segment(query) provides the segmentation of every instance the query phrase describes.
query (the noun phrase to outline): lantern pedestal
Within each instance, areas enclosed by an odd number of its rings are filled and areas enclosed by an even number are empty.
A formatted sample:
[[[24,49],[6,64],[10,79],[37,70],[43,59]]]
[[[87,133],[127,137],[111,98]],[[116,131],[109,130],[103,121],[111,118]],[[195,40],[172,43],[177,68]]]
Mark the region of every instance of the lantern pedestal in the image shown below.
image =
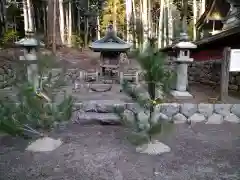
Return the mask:
[[[175,97],[173,98],[180,99],[189,99],[194,97],[187,91],[188,77],[188,63],[186,62],[181,62],[177,61],[176,72],[177,73],[175,90],[171,91],[171,95]]]

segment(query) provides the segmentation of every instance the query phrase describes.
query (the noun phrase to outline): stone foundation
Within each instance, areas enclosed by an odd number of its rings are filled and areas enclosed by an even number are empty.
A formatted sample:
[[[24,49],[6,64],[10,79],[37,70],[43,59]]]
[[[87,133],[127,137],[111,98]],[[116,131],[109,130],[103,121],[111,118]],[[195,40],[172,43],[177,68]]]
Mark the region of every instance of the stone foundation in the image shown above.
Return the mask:
[[[204,61],[198,62],[196,61],[189,65],[188,71],[189,77],[189,82],[197,82],[214,86],[218,86],[220,85],[221,75],[221,61],[219,60],[213,60],[211,61]],[[236,91],[240,91],[240,73],[230,72],[229,85],[229,89],[232,90]]]
[[[185,123],[190,122],[195,123],[200,122],[208,124],[220,124],[225,122],[236,123],[240,123],[240,104],[206,104],[202,103],[198,104],[184,103],[185,104],[171,103],[165,103],[160,105],[156,108],[157,116],[162,118],[160,119],[172,121],[177,124],[180,123]],[[128,108],[135,111],[140,113],[137,114],[145,113],[136,105],[138,104],[120,102],[104,101],[98,100],[100,101],[92,101],[79,103],[74,105],[77,111],[81,114],[85,116],[89,116],[86,121],[92,120],[90,116],[94,113],[94,117],[96,121],[109,122],[108,115],[114,115],[115,109],[116,107],[125,113],[129,113]],[[95,118],[97,112],[100,119]],[[117,122],[116,119],[118,118],[114,118],[114,121]],[[105,121],[103,117],[106,117]]]

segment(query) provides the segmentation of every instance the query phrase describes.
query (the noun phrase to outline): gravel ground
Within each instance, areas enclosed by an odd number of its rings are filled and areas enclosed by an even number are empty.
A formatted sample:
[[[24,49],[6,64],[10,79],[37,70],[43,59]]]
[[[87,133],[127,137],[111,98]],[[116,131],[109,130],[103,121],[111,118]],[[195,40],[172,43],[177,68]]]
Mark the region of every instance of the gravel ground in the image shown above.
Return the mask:
[[[162,141],[172,148],[172,152],[164,154],[160,156],[152,156],[136,153],[134,148],[125,138],[128,131],[122,127],[110,126],[87,126],[69,125],[61,130],[57,130],[51,134],[55,138],[59,137],[63,139],[64,144],[54,151],[47,153],[33,153],[24,151],[28,142],[18,138],[4,137],[0,138],[0,180],[84,180],[236,180],[240,179],[238,175],[238,170],[240,166],[240,125],[232,125],[228,124],[211,126],[198,124],[191,129],[183,125],[177,125],[174,131],[168,137],[161,137]]]

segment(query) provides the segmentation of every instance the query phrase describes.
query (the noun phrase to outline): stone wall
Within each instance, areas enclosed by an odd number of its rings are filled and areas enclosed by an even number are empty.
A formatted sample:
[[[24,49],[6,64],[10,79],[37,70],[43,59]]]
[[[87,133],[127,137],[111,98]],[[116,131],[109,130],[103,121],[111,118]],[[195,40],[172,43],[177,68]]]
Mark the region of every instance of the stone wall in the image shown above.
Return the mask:
[[[240,104],[206,104],[202,103],[198,104],[185,103],[181,104],[175,103],[165,103],[157,106],[154,117],[159,120],[160,119],[170,120],[177,124],[180,123],[185,123],[190,122],[195,123],[200,122],[208,124],[220,124],[225,122],[236,123],[240,123]],[[109,117],[115,120],[114,121],[119,123],[118,118],[118,116],[114,118],[114,114],[116,107],[120,109],[124,112],[124,116],[128,119],[135,119],[130,117],[132,112],[128,109],[138,112],[142,119],[145,113],[137,104],[112,101],[108,100],[103,101],[99,100],[100,101],[91,101],[79,103],[75,104],[75,107],[78,112],[80,112],[78,119],[85,118],[89,121],[93,119],[97,121],[105,121],[109,122]],[[94,118],[90,117],[94,114]]]
[[[238,104],[203,104],[205,103],[195,104],[186,103],[184,104],[171,103],[167,104],[164,104],[160,105],[159,109],[163,116],[165,115],[169,118],[176,123],[191,122],[203,122],[207,124],[220,124],[224,122],[239,123],[240,123],[240,105]]]
[[[220,85],[221,75],[221,61],[219,60],[214,60],[210,61],[199,61],[201,62],[196,61],[189,65],[188,74],[189,72],[189,82],[200,82],[200,83],[213,85],[215,86]],[[229,83],[229,89],[231,90],[240,91],[240,73],[231,72],[230,74]]]

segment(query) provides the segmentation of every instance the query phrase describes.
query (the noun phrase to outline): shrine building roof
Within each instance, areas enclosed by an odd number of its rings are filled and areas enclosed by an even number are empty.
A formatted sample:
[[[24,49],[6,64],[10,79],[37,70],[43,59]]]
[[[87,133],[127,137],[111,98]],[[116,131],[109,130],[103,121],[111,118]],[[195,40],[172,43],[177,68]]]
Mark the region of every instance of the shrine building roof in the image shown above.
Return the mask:
[[[224,0],[212,0],[207,6],[205,11],[197,22],[196,25],[197,28],[201,27],[203,25],[208,21],[214,20],[223,21],[226,16],[229,10],[229,4]]]
[[[89,47],[91,49],[96,52],[111,51],[119,52],[123,52],[128,51],[131,47],[132,45],[124,41],[117,36],[116,33],[110,25],[107,31],[105,36],[99,40],[96,41],[92,43]]]

